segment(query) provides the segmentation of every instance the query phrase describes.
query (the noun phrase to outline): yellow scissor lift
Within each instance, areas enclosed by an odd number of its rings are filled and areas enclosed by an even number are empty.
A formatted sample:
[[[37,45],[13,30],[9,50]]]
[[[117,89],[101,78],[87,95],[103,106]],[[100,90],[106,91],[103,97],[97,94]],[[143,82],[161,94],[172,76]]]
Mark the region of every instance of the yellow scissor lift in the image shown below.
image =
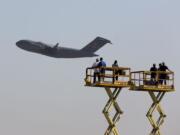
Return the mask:
[[[146,115],[150,122],[153,128],[150,133],[150,135],[161,135],[160,131],[160,127],[163,123],[166,116],[160,104],[160,102],[165,94],[167,92],[171,92],[175,90],[174,87],[174,73],[169,71],[167,72],[159,71],[155,72],[145,71],[138,71],[134,72],[131,72],[131,83],[130,90],[135,91],[143,91],[148,92],[153,102],[148,111]],[[158,117],[156,121],[152,113],[156,110],[158,112],[160,116]],[[156,74],[156,78],[151,78],[151,74],[155,74],[154,73]]]
[[[130,68],[122,67],[115,68],[109,67],[102,68],[105,71],[105,74],[101,74],[94,76],[94,70],[97,70],[94,68],[87,68],[86,71],[85,86],[96,87],[104,87],[106,92],[109,97],[109,99],[106,104],[103,110],[103,113],[109,125],[106,131],[105,130],[105,135],[111,135],[111,134],[115,135],[119,135],[118,128],[117,130],[116,123],[119,121],[120,117],[120,116],[123,112],[118,104],[118,103],[116,100],[118,96],[122,89],[122,88],[129,87],[130,81]],[[111,110],[112,112],[113,106],[115,110],[116,111],[113,117],[110,116]],[[94,77],[97,77],[96,78],[96,82],[94,82]],[[99,76],[99,80],[98,81],[98,77],[97,76]],[[117,75],[117,71],[119,72]],[[98,70],[102,70],[102,69],[101,67],[101,69]]]
[[[98,81],[96,76],[96,82],[92,81],[94,80],[94,72],[95,68],[87,68],[86,71],[85,86],[96,87],[104,87],[109,97],[109,99],[105,106],[103,110],[103,113],[109,125],[105,133],[105,135],[119,135],[116,125],[120,118],[120,116],[123,112],[120,108],[116,100],[120,92],[121,92],[122,88],[129,87],[129,90],[134,91],[141,91],[148,92],[153,102],[148,111],[146,115],[150,122],[153,128],[150,134],[151,135],[161,135],[160,131],[160,127],[163,123],[166,116],[160,104],[160,102],[165,94],[167,92],[171,92],[175,91],[174,84],[174,73],[170,71],[166,72],[158,71],[154,72],[146,71],[138,71],[132,72],[131,73],[130,68],[123,67],[115,68],[109,67],[102,68],[104,69],[105,73],[103,74],[99,74],[100,78]],[[160,116],[156,121],[152,113],[156,110],[157,110]],[[116,111],[115,115],[112,117],[110,117],[110,113],[113,107]],[[156,74],[156,78],[151,78],[151,77],[152,72]],[[120,74],[116,74],[116,71],[121,71]],[[116,77],[118,77],[118,80],[116,80]],[[164,76],[163,78],[162,80],[162,76]]]

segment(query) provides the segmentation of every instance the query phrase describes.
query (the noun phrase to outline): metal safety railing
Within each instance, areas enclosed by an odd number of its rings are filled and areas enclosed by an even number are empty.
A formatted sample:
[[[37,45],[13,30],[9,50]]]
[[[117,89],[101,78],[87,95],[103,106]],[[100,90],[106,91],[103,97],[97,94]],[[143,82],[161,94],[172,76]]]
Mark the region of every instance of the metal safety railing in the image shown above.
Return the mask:
[[[130,81],[130,68],[124,67],[105,67],[97,68],[89,67],[87,68],[86,69],[86,75],[85,79],[86,85],[103,84],[109,84],[113,85],[118,84],[123,84],[123,83],[127,85]]]
[[[141,88],[139,89],[144,88],[149,88],[153,87],[153,89],[156,88],[162,89],[166,89],[173,90],[174,88],[174,72],[168,71],[134,71],[136,72],[131,72],[131,87],[130,89],[136,88],[135,89]]]

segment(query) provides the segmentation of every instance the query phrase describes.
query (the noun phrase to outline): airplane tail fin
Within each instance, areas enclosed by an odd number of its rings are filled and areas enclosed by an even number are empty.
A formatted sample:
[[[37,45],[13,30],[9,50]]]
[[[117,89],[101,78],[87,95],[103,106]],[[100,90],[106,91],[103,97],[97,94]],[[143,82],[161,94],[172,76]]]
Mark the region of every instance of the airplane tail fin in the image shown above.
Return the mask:
[[[113,44],[111,42],[111,41],[101,37],[96,37],[94,40],[87,45],[81,49],[81,51],[85,51],[88,52],[93,53],[100,49],[102,47],[107,43]]]

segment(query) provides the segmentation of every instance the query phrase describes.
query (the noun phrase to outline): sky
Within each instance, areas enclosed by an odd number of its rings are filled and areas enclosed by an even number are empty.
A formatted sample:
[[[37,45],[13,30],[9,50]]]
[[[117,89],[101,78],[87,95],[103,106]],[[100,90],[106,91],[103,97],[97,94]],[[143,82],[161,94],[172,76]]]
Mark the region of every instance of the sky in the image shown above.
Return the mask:
[[[180,108],[178,104],[180,97],[179,87],[180,75],[180,64],[178,58],[180,58],[180,37],[180,13],[180,0],[75,0],[13,0],[0,0],[0,59],[1,63],[0,78],[0,134],[5,135],[71,135],[69,134],[81,135],[104,134],[108,125],[102,113],[102,110],[108,98],[103,88],[93,88],[84,86],[85,71],[86,67],[90,67],[96,58],[58,59],[24,51],[15,46],[16,41],[23,39],[28,39],[53,44],[59,42],[61,46],[80,49],[86,45],[96,37],[99,36],[109,39],[113,44],[108,44],[97,52],[106,61],[107,65],[111,65],[117,59],[120,66],[130,67],[132,71],[141,70],[149,70],[153,63],[157,64],[164,61],[169,68],[175,72],[175,85],[176,91],[166,94],[161,103],[167,116],[164,123],[161,128],[162,135],[167,135],[171,134],[176,135],[180,134],[180,128],[178,127],[180,119]],[[124,112],[117,126],[121,134],[148,134],[152,128],[146,116],[147,111],[152,102],[147,92],[132,92],[127,89],[123,89],[118,99],[119,104]]]

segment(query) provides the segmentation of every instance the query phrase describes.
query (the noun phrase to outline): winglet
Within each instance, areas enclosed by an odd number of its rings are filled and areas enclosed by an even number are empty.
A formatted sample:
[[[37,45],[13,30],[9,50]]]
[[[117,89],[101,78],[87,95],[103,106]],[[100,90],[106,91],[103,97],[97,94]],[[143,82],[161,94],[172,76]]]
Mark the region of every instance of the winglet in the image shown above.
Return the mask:
[[[111,41],[102,37],[99,37],[99,35],[96,39],[104,41],[104,42],[112,44]]]

